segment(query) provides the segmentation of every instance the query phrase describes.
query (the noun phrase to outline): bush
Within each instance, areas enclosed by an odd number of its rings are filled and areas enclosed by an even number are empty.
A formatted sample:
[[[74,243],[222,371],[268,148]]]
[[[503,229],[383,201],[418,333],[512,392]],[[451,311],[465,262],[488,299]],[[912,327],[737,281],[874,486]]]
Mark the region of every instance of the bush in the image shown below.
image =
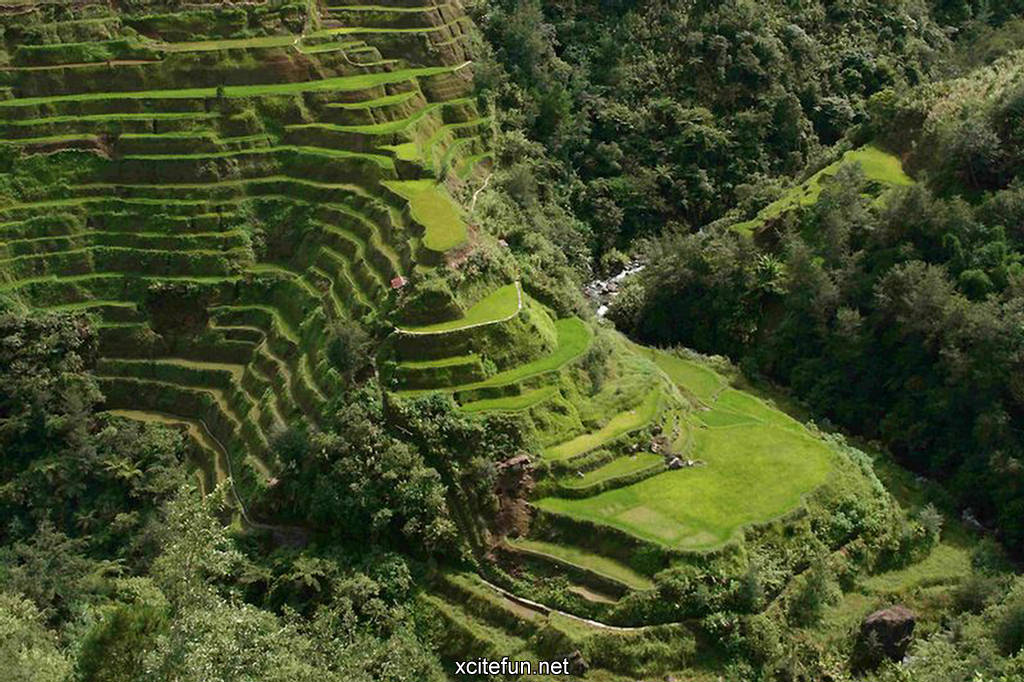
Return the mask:
[[[997,578],[978,574],[972,574],[953,591],[953,601],[955,609],[959,612],[981,613],[999,588],[1001,583]]]
[[[1024,584],[1019,584],[1017,588],[1012,592],[1009,600],[999,609],[1000,613],[997,617],[994,629],[994,636],[1000,651],[1007,656],[1011,656],[1024,649]]]

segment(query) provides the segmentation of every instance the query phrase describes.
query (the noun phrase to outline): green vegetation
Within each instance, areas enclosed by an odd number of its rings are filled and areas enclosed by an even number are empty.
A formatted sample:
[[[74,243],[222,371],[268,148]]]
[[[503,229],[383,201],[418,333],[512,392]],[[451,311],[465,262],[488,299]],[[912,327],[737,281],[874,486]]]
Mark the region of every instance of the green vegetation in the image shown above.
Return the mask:
[[[465,313],[463,317],[456,320],[418,327],[404,327],[399,330],[403,333],[414,334],[434,334],[455,331],[506,320],[514,316],[522,309],[522,294],[520,284],[516,282],[496,289],[470,307]]]
[[[712,403],[726,387],[724,379],[713,370],[699,362],[687,359],[668,353],[632,344],[631,348],[636,352],[654,361],[657,365],[673,382],[705,403]]]
[[[626,566],[602,556],[590,553],[570,546],[533,540],[520,539],[508,542],[514,547],[538,554],[551,556],[561,561],[581,566],[587,569],[621,582],[634,589],[643,590],[651,588],[653,584],[650,579],[632,570]]]
[[[634,408],[616,415],[597,431],[581,435],[571,440],[545,450],[544,456],[554,460],[570,458],[594,449],[624,434],[649,424],[657,414],[662,398],[660,390],[656,388],[646,395],[641,404]]]
[[[408,201],[413,217],[426,229],[422,240],[426,247],[436,252],[443,253],[463,244],[467,238],[467,227],[455,205],[444,189],[429,179],[408,181],[391,181],[384,183],[387,187]]]
[[[602,482],[650,469],[663,463],[664,457],[649,453],[641,453],[636,455],[618,458],[607,464],[588,472],[581,476],[565,483],[566,487],[575,488],[587,488]]]
[[[709,549],[733,539],[742,526],[775,518],[799,506],[803,497],[824,481],[831,466],[828,449],[807,436],[799,437],[772,427],[750,424],[698,432],[694,455],[707,464],[690,470],[670,471],[632,485],[580,500],[543,499],[536,503],[541,508],[615,526],[647,539],[674,547],[690,549]]]
[[[576,318],[567,318],[554,322],[558,343],[556,351],[550,355],[503,372],[498,373],[484,381],[456,387],[459,390],[466,391],[512,384],[559,369],[586,352],[593,334],[587,324]]]
[[[146,100],[214,98],[220,96],[229,98],[297,94],[315,92],[341,92],[362,90],[386,84],[403,82],[413,78],[419,78],[451,72],[452,67],[425,67],[417,69],[355,75],[292,83],[227,86],[220,88],[194,88],[117,92],[106,92],[40,97],[29,97],[10,100],[0,100],[0,108],[19,107],[35,105],[45,105],[102,100],[123,100],[142,99]]]
[[[733,225],[733,229],[743,234],[752,235],[758,228],[766,223],[777,219],[784,214],[797,208],[811,206],[817,203],[824,186],[835,179],[841,167],[857,164],[867,181],[877,183],[884,188],[903,187],[912,185],[914,181],[905,173],[898,157],[883,151],[871,145],[860,149],[846,152],[841,159],[814,174],[803,183],[786,191],[783,196],[760,211],[754,219]]]
[[[527,391],[517,395],[499,398],[485,399],[469,402],[460,406],[461,411],[469,413],[480,412],[509,411],[521,411],[535,406],[545,401],[558,393],[558,386],[546,386]]]
[[[711,428],[697,429],[694,451],[686,455],[703,463],[699,466],[661,473],[656,476],[583,499],[544,498],[536,503],[540,508],[618,527],[646,539],[684,549],[709,549],[735,538],[741,527],[774,519],[800,506],[803,498],[823,482],[833,465],[829,449],[806,432],[795,421],[748,394],[730,388],[721,393],[709,416],[720,412],[735,416],[733,420],[702,417]],[[600,431],[576,439],[546,452],[548,457],[570,457],[593,448],[621,433],[638,427],[654,418],[659,398],[657,390],[645,398],[645,404],[633,412],[617,416]],[[697,376],[698,384],[706,387],[710,382],[700,367],[660,351],[660,364],[677,370],[672,380]],[[610,477],[608,466],[592,473],[591,483]],[[630,466],[621,459],[614,468]],[[689,385],[680,382],[679,387],[687,391]]]

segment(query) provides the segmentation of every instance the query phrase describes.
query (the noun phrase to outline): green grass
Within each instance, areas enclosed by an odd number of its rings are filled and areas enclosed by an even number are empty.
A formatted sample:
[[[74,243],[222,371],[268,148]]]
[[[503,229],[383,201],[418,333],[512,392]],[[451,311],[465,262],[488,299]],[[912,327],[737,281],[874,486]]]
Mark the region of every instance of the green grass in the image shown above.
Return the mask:
[[[352,91],[366,89],[380,85],[451,72],[460,67],[441,66],[405,69],[396,71],[351,75],[312,81],[272,84],[223,86],[223,96],[230,98],[236,98],[269,95],[281,95],[328,91]],[[217,96],[217,87],[137,91],[90,93],[22,98],[18,99],[0,100],[0,108],[110,99],[177,99],[212,98]]]
[[[301,40],[299,35],[287,35],[285,36],[265,36],[248,38],[205,41],[197,41],[166,43],[162,43],[156,46],[160,50],[168,52],[207,51],[233,49],[284,47],[295,44]]]
[[[437,9],[436,5],[399,6],[389,5],[377,5],[368,4],[364,5],[331,5],[327,8],[332,11],[362,12],[409,13],[423,13]]]
[[[590,553],[576,547],[550,543],[536,540],[520,539],[508,540],[509,545],[540,555],[549,556],[566,563],[575,565],[620,582],[634,589],[645,590],[653,587],[653,581],[626,566],[618,562],[603,556]]]
[[[547,449],[543,453],[545,458],[553,460],[567,459],[590,451],[624,434],[649,424],[657,415],[662,397],[661,388],[655,388],[649,392],[641,403],[632,409],[617,414],[598,431],[580,435],[568,441]]]
[[[485,399],[467,403],[459,407],[463,411],[469,413],[476,413],[488,411],[521,411],[539,404],[556,394],[559,390],[557,386],[546,386],[525,392],[516,395],[490,399]]]
[[[947,584],[955,584],[972,573],[970,553],[967,549],[943,541],[935,547],[929,555],[921,561],[905,568],[876,575],[868,578],[861,583],[860,588],[867,593],[883,595],[900,594],[916,588]]]
[[[385,186],[408,201],[413,218],[424,227],[423,245],[432,250],[442,253],[461,245],[467,240],[468,229],[460,214],[459,209],[443,187],[430,178],[419,180],[397,181],[384,182]]]
[[[387,170],[394,170],[394,162],[390,157],[369,153],[319,147],[287,145],[230,151],[186,154],[128,154],[123,156],[124,159],[163,161],[184,160],[207,160],[231,158],[247,155],[272,154],[283,152],[295,152],[325,156],[334,158],[357,159],[370,161]],[[83,136],[73,136],[77,138]]]
[[[411,99],[421,92],[416,89],[395,94],[382,96],[378,98],[356,102],[341,102],[329,103],[325,106],[329,108],[340,108],[348,110],[355,110],[370,109],[399,104]]]
[[[826,182],[838,172],[841,166],[854,163],[859,163],[867,179],[889,186],[905,186],[914,184],[914,180],[905,173],[899,158],[870,145],[856,150],[846,152],[840,160],[823,169],[801,184],[790,189],[780,198],[760,211],[754,219],[733,225],[732,229],[750,236],[762,224],[794,209],[813,205],[817,202]]]
[[[747,415],[722,408],[717,406],[705,412],[701,412],[698,416],[701,422],[710,427],[715,428],[733,426],[739,424],[750,423],[756,420]]]
[[[372,135],[385,135],[397,133],[404,131],[430,113],[446,106],[471,102],[473,98],[468,97],[427,104],[408,117],[371,124],[341,125],[319,122],[315,123],[287,125],[285,130],[320,129],[341,132],[348,132]],[[415,91],[401,95],[416,95]],[[414,183],[424,181],[407,181]]]
[[[402,34],[431,33],[440,31],[449,30],[452,26],[460,24],[462,17],[447,24],[418,27],[399,28],[389,27],[377,27],[353,26],[325,29],[310,34],[309,37],[317,38],[335,35],[350,35],[366,33],[372,33],[387,34],[391,33]]]
[[[472,363],[477,356],[470,354],[471,355],[449,357],[437,360],[413,361],[403,362],[401,367],[411,369],[424,369],[450,367]]]
[[[517,314],[520,310],[521,292],[519,283],[515,282],[497,289],[468,309],[462,318],[445,322],[423,326],[399,328],[401,332],[417,334],[440,333],[456,331],[467,328],[508,319]]]
[[[3,125],[14,126],[25,126],[80,122],[150,121],[161,120],[202,120],[219,118],[220,114],[216,112],[155,112],[153,113],[124,113],[80,115],[67,115],[37,118],[21,119],[5,121]]]
[[[11,145],[37,145],[76,141],[97,142],[99,138],[94,134],[72,133],[67,134],[38,137],[24,138],[0,139],[0,144]]]
[[[393,151],[398,159],[406,161],[417,162],[421,160],[419,148],[416,142],[408,142],[394,145],[385,145],[380,148]]]
[[[631,348],[643,356],[655,362],[658,367],[667,374],[672,381],[704,402],[710,402],[727,384],[725,379],[709,368],[697,362],[679,357],[670,353],[640,346],[636,344],[630,344]]]
[[[797,421],[783,412],[772,407],[759,398],[749,393],[731,388],[722,392],[716,401],[714,410],[720,410],[745,415],[757,421],[803,432],[803,426]]]
[[[566,480],[563,485],[569,488],[586,488],[613,479],[649,469],[663,462],[663,456],[646,452],[634,455],[620,457],[605,465],[589,472],[585,473],[583,477],[574,477]]]
[[[57,312],[73,312],[86,311],[92,308],[99,307],[115,307],[129,309],[136,309],[137,305],[136,302],[115,300],[88,300],[49,306],[46,309]]]

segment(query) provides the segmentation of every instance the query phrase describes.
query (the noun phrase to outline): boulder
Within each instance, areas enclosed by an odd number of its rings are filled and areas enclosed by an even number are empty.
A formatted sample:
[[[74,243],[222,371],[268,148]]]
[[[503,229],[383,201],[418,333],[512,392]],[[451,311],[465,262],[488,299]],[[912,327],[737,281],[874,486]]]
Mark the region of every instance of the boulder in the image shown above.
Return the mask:
[[[569,673],[574,676],[579,677],[585,676],[590,667],[579,650],[575,650],[568,658],[569,664]]]
[[[854,653],[854,667],[860,671],[874,669],[886,659],[899,661],[904,658],[913,638],[913,633],[916,623],[916,615],[901,604],[869,614],[862,622]]]

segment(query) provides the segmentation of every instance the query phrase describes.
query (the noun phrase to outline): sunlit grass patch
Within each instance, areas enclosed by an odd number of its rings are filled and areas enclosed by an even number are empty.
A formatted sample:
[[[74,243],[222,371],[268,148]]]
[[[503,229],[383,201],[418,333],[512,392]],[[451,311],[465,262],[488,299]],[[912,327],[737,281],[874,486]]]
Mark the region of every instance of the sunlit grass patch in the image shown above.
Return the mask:
[[[424,227],[423,244],[429,249],[442,253],[462,244],[467,240],[468,229],[455,204],[444,188],[431,179],[405,181],[391,181],[384,183],[387,187],[408,201],[413,218]]]

